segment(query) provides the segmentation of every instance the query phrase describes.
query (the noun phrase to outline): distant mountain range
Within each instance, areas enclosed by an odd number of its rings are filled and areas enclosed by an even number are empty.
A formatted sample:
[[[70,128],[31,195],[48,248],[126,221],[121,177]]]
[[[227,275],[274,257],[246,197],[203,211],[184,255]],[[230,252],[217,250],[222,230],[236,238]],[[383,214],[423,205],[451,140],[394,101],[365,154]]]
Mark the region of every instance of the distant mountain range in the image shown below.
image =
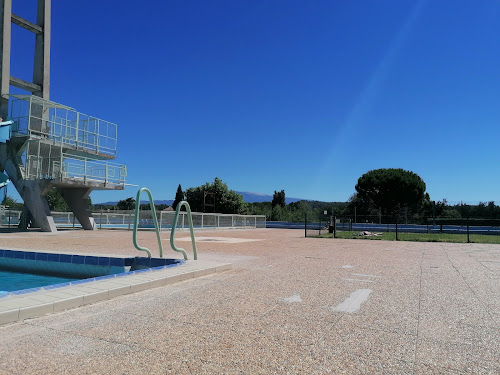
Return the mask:
[[[243,196],[243,200],[248,203],[271,202],[274,196],[265,194],[246,192],[235,192]],[[165,204],[166,205],[172,205],[174,200],[155,200],[155,205]],[[287,204],[299,201],[305,199],[297,198],[285,197],[285,199]],[[119,202],[116,201],[108,201],[110,202],[96,203],[98,205],[111,205],[109,206],[115,205]],[[142,204],[146,204],[150,202],[146,200],[140,202]]]
[[[239,191],[235,192],[243,196],[243,200],[248,203],[268,202],[272,202],[273,196],[274,195],[269,195],[257,193],[245,192],[237,192]],[[286,205],[287,204],[299,201],[305,199],[287,197],[285,196]]]

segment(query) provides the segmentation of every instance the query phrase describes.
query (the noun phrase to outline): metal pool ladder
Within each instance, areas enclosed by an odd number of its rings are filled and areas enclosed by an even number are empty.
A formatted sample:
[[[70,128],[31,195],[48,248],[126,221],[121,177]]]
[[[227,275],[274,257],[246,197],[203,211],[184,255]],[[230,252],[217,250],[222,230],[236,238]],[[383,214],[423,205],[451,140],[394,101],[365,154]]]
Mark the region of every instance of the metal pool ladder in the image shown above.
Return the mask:
[[[177,206],[176,211],[172,225],[172,228],[170,238],[170,244],[173,250],[178,252],[182,252],[185,260],[188,260],[187,255],[184,249],[176,247],[174,243],[175,231],[177,226],[178,218],[181,207],[185,206],[186,208],[187,215],[191,238],[192,243],[193,255],[194,260],[197,260],[197,251],[194,233],[194,229],[192,220],[192,216],[189,204],[185,201],[181,201]]]
[[[139,246],[137,243],[137,234],[139,217],[140,207],[140,196],[143,191],[146,192],[149,198],[150,207],[152,214],[155,229],[159,247],[160,258],[164,257],[163,256],[163,248],[161,240],[160,231],[156,215],[153,197],[149,189],[144,187],[138,190],[136,198],[135,213],[134,221],[133,238],[133,243],[137,250],[143,251],[147,252],[149,258],[151,258],[151,252],[148,248]]]
[[[160,257],[163,258],[163,248],[161,240],[160,231],[156,215],[153,197],[149,189],[145,188],[140,188],[136,197],[136,202],[133,235],[133,244],[138,250],[147,252],[149,258],[151,258],[151,252],[148,248],[139,246],[137,243],[137,234],[139,217],[140,207],[140,196],[143,191],[146,192],[148,196],[157,238],[159,246]],[[185,206],[187,214],[191,237],[194,260],[197,260],[197,251],[191,212],[189,204],[185,201],[181,201],[177,206],[171,231],[170,240],[170,244],[173,250],[182,253],[185,260],[188,260],[186,251],[182,248],[176,247],[174,243],[175,231],[177,226],[178,218],[181,207]]]

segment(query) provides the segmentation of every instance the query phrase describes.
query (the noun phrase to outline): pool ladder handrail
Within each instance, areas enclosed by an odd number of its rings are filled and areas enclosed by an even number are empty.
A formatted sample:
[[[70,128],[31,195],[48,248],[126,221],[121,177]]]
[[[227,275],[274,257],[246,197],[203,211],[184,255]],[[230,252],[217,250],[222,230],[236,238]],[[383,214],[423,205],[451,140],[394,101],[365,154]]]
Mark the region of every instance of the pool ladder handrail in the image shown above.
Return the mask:
[[[140,207],[140,196],[143,191],[147,193],[148,196],[157,238],[159,246],[160,258],[163,258],[163,248],[161,240],[160,231],[156,214],[153,197],[149,189],[145,188],[139,189],[136,198],[136,203],[134,219],[133,238],[133,244],[138,250],[147,252],[149,258],[151,258],[151,252],[148,248],[139,246],[137,243],[137,234],[139,217]],[[186,208],[188,222],[190,230],[193,252],[193,259],[197,261],[197,251],[192,216],[189,204],[185,201],[180,201],[177,207],[173,222],[170,239],[170,243],[173,250],[182,253],[185,260],[188,260],[186,251],[182,248],[176,247],[174,242],[175,232],[177,226],[180,210],[184,205]]]
[[[180,210],[184,205],[186,208],[187,216],[189,225],[192,244],[193,254],[193,259],[197,261],[197,251],[195,238],[194,233],[194,229],[191,212],[189,204],[185,201],[181,201],[177,205],[173,223],[172,222],[172,226],[170,238],[170,244],[173,250],[179,252],[183,254],[185,260],[189,260],[188,259],[186,251],[182,248],[178,248],[175,246],[174,239]]]
[[[155,210],[154,201],[150,190],[144,187],[139,190],[136,197],[136,202],[134,222],[133,237],[133,244],[138,250],[147,252],[149,258],[151,258],[151,252],[148,248],[139,246],[137,243],[137,237],[138,223],[140,208],[140,196],[143,191],[146,192],[149,198],[150,207],[152,214],[154,224],[159,247],[160,258],[163,258],[163,248],[161,240],[160,231],[157,219]]]

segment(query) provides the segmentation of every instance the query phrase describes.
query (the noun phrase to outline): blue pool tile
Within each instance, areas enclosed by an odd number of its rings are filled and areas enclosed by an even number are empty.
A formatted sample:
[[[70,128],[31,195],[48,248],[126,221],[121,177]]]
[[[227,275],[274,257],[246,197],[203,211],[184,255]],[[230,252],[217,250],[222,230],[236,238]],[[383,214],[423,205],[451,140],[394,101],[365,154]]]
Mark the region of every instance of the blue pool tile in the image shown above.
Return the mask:
[[[85,258],[87,257],[78,255],[73,255],[72,259],[72,263],[79,264],[85,264]]]
[[[11,294],[14,295],[20,295],[29,293],[41,290],[43,288],[39,287],[36,287],[38,288],[22,289],[24,290],[12,291]]]
[[[136,266],[148,266],[149,268],[150,262],[150,258],[144,257],[137,257],[136,256],[135,261]]]
[[[15,258],[17,252],[12,250],[5,250],[4,253],[4,257],[9,258]]]
[[[151,270],[148,268],[144,269],[136,270],[133,272],[138,273],[147,272]]]
[[[85,264],[88,265],[98,265],[98,257],[92,256],[86,256],[85,260]]]
[[[44,290],[45,289],[47,290],[62,287],[69,286],[72,284],[69,282],[65,282],[67,283],[62,283],[50,285],[44,286]]]
[[[34,252],[25,252],[25,256],[24,259],[26,259],[35,260],[36,258],[36,253]]]
[[[136,258],[125,258],[124,261],[124,266],[133,266],[135,259]]]
[[[48,257],[47,260],[50,261],[55,262],[59,262],[59,260],[60,254],[56,254],[48,253]]]
[[[166,266],[156,266],[158,267],[154,267],[150,268],[150,270],[155,271],[160,270],[166,268]]]
[[[14,256],[13,251],[8,250],[4,250],[4,254],[3,257],[8,258],[13,258]]]
[[[13,258],[20,259],[24,259],[24,252],[20,251],[13,251],[12,254],[13,254]]]
[[[108,275],[96,277],[94,279],[95,281],[109,279],[113,278],[116,276],[113,274],[109,275]]]
[[[99,257],[98,264],[100,266],[109,266],[110,264],[110,258],[108,257]]]
[[[10,293],[10,292],[1,291],[0,294],[0,298],[5,297],[11,294]]]
[[[3,257],[4,255],[4,250],[2,249],[0,249],[0,257]]]
[[[72,280],[71,285],[76,285],[85,283],[90,282],[95,280],[95,278],[90,278],[86,279],[73,281]]]
[[[164,266],[166,263],[166,259],[156,258],[151,258],[150,263],[150,267],[155,267]]]
[[[124,265],[124,259],[122,258],[110,258],[110,266],[114,266],[123,267]]]
[[[36,253],[36,260],[39,261],[47,261],[48,257],[48,254],[46,253]]]
[[[137,271],[129,271],[131,272],[126,272],[122,273],[114,274],[115,277],[121,277],[131,275],[135,273]]]
[[[65,263],[72,263],[72,255],[64,254],[60,254],[60,256],[59,261]]]

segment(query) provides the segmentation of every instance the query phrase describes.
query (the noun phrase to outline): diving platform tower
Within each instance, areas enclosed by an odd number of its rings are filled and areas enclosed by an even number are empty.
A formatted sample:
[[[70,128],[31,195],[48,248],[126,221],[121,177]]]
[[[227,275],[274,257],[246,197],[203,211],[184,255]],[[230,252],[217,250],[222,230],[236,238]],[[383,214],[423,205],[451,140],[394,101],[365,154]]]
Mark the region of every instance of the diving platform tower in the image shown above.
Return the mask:
[[[96,229],[95,223],[86,203],[88,197],[92,190],[102,190],[106,189],[123,190],[125,185],[126,166],[109,162],[116,157],[117,143],[117,125],[82,113],[70,107],[49,101],[50,47],[50,0],[38,0],[37,23],[33,23],[11,12],[13,0],[0,0],[0,62],[1,66],[0,83],[1,88],[0,109],[0,117],[13,122],[9,129],[0,134],[0,172],[6,172],[22,198],[36,225],[46,232],[53,232],[57,230],[45,196],[53,186],[58,190],[84,229],[91,230]],[[28,82],[10,75],[10,67],[11,27],[12,23],[35,34],[35,46],[33,70],[33,82]],[[10,85],[31,93],[31,95],[17,95],[10,93]]]

